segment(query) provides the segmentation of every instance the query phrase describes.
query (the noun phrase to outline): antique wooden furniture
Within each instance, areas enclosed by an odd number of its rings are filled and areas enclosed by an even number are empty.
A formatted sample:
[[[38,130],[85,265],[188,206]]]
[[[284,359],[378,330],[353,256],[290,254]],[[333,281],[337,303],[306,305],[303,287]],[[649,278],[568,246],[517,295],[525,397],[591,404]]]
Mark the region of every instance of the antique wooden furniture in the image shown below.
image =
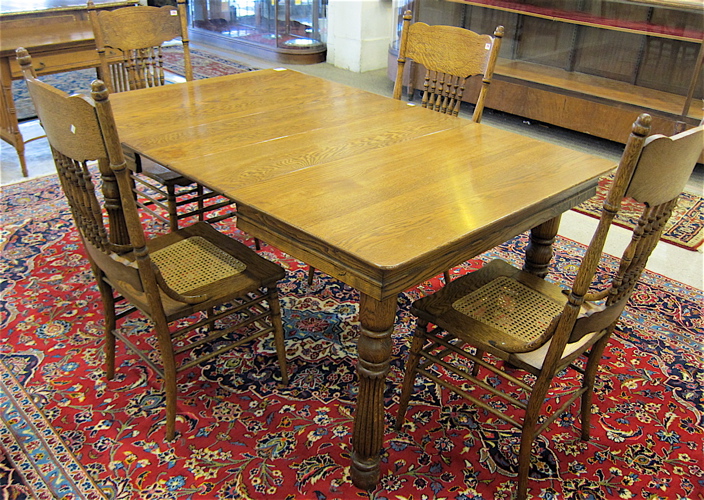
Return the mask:
[[[14,147],[18,155],[23,176],[28,175],[24,151],[25,141],[20,131],[15,107],[12,95],[12,80],[22,79],[22,72],[15,58],[15,50],[19,47],[24,47],[34,54],[35,71],[41,75],[97,67],[98,63],[93,36],[86,10],[85,0],[48,0],[44,2],[45,8],[40,10],[28,10],[27,2],[20,0],[3,0],[0,10],[0,138]],[[122,0],[106,1],[98,0],[95,5],[100,9],[110,9],[134,4],[136,2]]]
[[[97,52],[100,63],[100,74],[111,93],[142,89],[166,84],[163,65],[162,45],[177,38],[181,39],[186,81],[193,80],[193,75],[187,26],[187,16],[185,0],[178,0],[176,8],[167,5],[162,7],[136,6],[107,11],[96,9],[92,0],[88,0],[88,10],[94,33]],[[177,230],[181,219],[197,216],[200,221],[205,220],[206,213],[210,213],[209,222],[216,222],[233,215],[232,202],[212,191],[204,190],[203,186],[146,158],[135,156],[132,168],[139,174],[134,176],[138,207],[170,225],[170,230]],[[109,60],[108,51],[120,53],[120,60]]]
[[[570,129],[622,143],[626,142],[630,126],[640,113],[647,112],[653,117],[652,132],[670,135],[686,127],[693,127],[701,120],[704,89],[702,66],[704,59],[704,4],[699,0],[588,0],[578,1],[529,0],[455,0],[444,2],[407,1],[408,8],[413,8],[414,19],[431,24],[449,24],[485,33],[498,24],[506,26],[505,35],[486,106],[536,121]],[[389,51],[388,78],[394,79],[398,47],[396,42]]]
[[[96,48],[100,63],[101,76],[111,93],[164,85],[165,81],[163,65],[162,45],[179,37],[182,41],[185,76],[188,81],[193,80],[193,75],[187,26],[187,15],[184,0],[179,1],[176,8],[169,6],[159,7],[135,6],[108,11],[96,9],[93,0],[88,0],[87,7],[95,38]],[[120,62],[108,61],[106,49],[117,50],[122,56]]]
[[[414,64],[423,66],[425,70],[422,87],[423,94],[421,105],[440,112],[458,115],[464,93],[467,78],[481,74],[482,79],[479,93],[471,120],[480,123],[487,92],[492,79],[494,68],[499,52],[504,30],[503,26],[498,26],[494,31],[493,36],[481,35],[469,30],[451,26],[438,25],[432,26],[419,22],[411,24],[412,12],[408,9],[404,14],[396,77],[394,87],[393,98],[401,99],[405,62],[410,58]],[[408,94],[412,97],[414,90],[414,78],[410,78],[408,84]]]
[[[352,477],[356,486],[373,489],[379,478],[384,429],[383,393],[391,354],[391,337],[399,293],[532,227],[533,239],[526,253],[526,267],[544,275],[551,255],[550,244],[558,229],[559,214],[594,195],[598,178],[613,168],[611,161],[525,137],[290,70],[264,70],[112,95],[111,100],[120,136],[125,150],[144,155],[237,201],[238,227],[353,287],[360,291],[359,386],[353,438]]]
[[[471,76],[482,75],[481,85],[472,116],[473,121],[479,123],[482,117],[485,101],[499,52],[504,30],[503,26],[498,26],[494,31],[493,37],[488,35],[480,35],[469,30],[451,26],[438,25],[430,26],[424,23],[416,22],[411,26],[412,12],[408,9],[404,14],[397,70],[393,93],[394,98],[401,99],[405,65],[408,57],[413,61],[410,72],[413,76],[419,64],[425,69],[421,105],[440,112],[458,116],[465,89],[466,81]],[[408,79],[408,94],[411,99],[414,93],[414,77]],[[450,273],[445,270],[444,275],[446,283],[450,281]]]
[[[544,281],[501,260],[494,260],[476,272],[462,276],[434,294],[415,301],[411,309],[418,321],[407,362],[396,428],[402,428],[417,373],[425,376],[521,431],[518,467],[517,500],[526,499],[530,465],[531,447],[535,437],[581,397],[582,440],[589,439],[592,394],[596,372],[604,349],[663,229],[704,147],[704,125],[670,137],[656,135],[645,139],[650,129],[651,116],[643,113],[633,126],[632,132],[604,204],[599,224],[581,262],[568,296],[560,286]],[[596,279],[608,231],[624,197],[630,197],[643,204],[643,210],[616,273],[601,280]],[[562,384],[558,394],[551,394],[554,379],[565,369],[572,369],[583,375],[581,385],[567,389]],[[441,378],[437,366],[478,387],[477,391],[467,390],[466,385]],[[487,392],[509,410],[489,403],[485,396]],[[516,368],[535,375],[534,383],[520,374]],[[468,370],[458,359],[469,361],[473,369]],[[505,384],[488,381],[498,376]],[[601,290],[589,291],[592,284]],[[485,377],[477,376],[484,367]],[[541,410],[546,418],[539,421]]]
[[[60,180],[87,252],[100,291],[105,313],[105,345],[107,378],[112,379],[115,371],[115,337],[119,338],[163,378],[166,397],[166,440],[175,438],[176,396],[177,372],[190,369],[203,361],[235,348],[255,338],[274,333],[282,382],[287,383],[286,359],[280,308],[276,284],[286,273],[281,267],[263,258],[243,244],[218,232],[209,224],[201,222],[163,236],[146,239],[131,189],[131,176],[122,152],[105,85],[99,80],[93,81],[91,98],[82,95],[70,96],[33,77],[30,58],[24,49],[18,49],[18,56],[23,65],[30,93],[51,146]],[[145,315],[153,325],[158,354],[148,340],[125,327],[117,329],[117,321],[137,311]],[[98,173],[103,181],[103,201],[96,196],[94,184]],[[94,174],[90,166],[95,159],[98,171]],[[116,309],[116,304],[126,303],[131,307]],[[105,228],[104,213],[109,217],[109,225]]]

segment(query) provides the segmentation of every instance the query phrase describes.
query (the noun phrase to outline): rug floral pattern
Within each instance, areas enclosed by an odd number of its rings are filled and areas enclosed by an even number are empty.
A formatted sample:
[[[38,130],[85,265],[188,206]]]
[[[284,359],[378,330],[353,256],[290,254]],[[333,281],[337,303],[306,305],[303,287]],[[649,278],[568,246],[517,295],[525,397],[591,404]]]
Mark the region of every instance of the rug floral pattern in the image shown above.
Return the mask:
[[[103,373],[102,316],[97,289],[54,176],[2,188],[1,268],[3,275],[0,309],[0,443],[25,482],[38,498],[193,499],[279,498],[284,499],[510,499],[514,488],[518,435],[498,420],[419,379],[402,432],[392,430],[408,339],[415,323],[407,308],[412,300],[433,291],[441,283],[437,277],[401,295],[393,343],[392,365],[385,399],[387,426],[382,453],[382,479],[376,490],[362,493],[349,480],[349,458],[356,385],[357,292],[318,271],[312,288],[306,284],[307,266],[267,245],[261,253],[287,268],[287,277],[281,282],[290,383],[282,387],[272,340],[265,338],[180,375],[176,441],[164,442],[164,399],[159,378],[123,346],[119,346],[116,378],[108,382]],[[553,423],[534,445],[529,492],[533,499],[632,498],[667,499],[701,498],[704,487],[704,365],[701,291],[646,272],[608,349],[598,375],[589,442],[579,441],[578,406]],[[583,246],[561,238],[550,278],[566,284],[577,266]],[[526,237],[519,237],[452,271],[459,275],[496,256],[519,263]],[[136,316],[128,322],[149,343],[147,323]],[[557,395],[575,380],[567,374],[556,387]],[[251,244],[250,240],[227,224],[220,228]],[[605,269],[613,269],[613,260],[606,260]],[[487,383],[499,383],[485,373]]]

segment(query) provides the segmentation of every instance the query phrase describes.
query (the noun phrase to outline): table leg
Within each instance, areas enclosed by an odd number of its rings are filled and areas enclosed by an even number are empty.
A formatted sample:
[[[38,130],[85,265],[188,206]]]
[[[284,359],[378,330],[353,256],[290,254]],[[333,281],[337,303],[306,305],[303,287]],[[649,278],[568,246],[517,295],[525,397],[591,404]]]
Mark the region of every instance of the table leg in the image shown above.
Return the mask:
[[[360,299],[360,314],[361,330],[358,342],[358,360],[357,371],[359,378],[359,384],[352,441],[351,465],[351,479],[359,489],[370,490],[376,487],[380,478],[380,453],[383,445],[384,427],[384,409],[383,398],[389,367],[392,343],[391,338],[397,306],[396,296],[380,301],[372,298],[362,292]]]
[[[9,57],[3,57],[0,61],[0,137],[14,147],[17,153],[20,163],[22,174],[26,178],[28,175],[25,154],[25,143],[19,128],[15,107],[12,94],[12,81],[9,61]]]
[[[557,216],[532,229],[530,236],[530,241],[525,252],[525,263],[523,269],[536,275],[543,278],[548,274],[548,267],[553,254],[552,247],[560,225],[561,216]]]

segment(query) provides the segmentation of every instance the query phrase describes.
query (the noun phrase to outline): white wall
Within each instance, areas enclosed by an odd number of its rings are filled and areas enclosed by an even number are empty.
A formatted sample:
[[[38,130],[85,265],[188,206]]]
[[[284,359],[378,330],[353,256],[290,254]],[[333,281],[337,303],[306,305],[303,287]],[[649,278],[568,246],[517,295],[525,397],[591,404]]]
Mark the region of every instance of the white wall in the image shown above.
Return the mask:
[[[394,28],[393,6],[391,0],[329,0],[327,15],[328,21],[327,56],[327,62],[337,67],[355,72],[363,72],[387,67],[387,56],[392,33]]]

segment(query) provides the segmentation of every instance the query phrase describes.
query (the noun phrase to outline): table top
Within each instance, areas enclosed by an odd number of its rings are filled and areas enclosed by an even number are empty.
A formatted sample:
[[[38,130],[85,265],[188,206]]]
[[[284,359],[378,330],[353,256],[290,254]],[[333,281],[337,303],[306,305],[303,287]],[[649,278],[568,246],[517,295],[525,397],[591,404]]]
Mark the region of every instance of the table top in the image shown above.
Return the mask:
[[[615,166],[612,161],[429,110],[289,70],[266,70],[110,96],[124,146],[229,196],[238,201],[238,227],[377,298],[388,297],[554,217],[592,195],[599,177]]]

